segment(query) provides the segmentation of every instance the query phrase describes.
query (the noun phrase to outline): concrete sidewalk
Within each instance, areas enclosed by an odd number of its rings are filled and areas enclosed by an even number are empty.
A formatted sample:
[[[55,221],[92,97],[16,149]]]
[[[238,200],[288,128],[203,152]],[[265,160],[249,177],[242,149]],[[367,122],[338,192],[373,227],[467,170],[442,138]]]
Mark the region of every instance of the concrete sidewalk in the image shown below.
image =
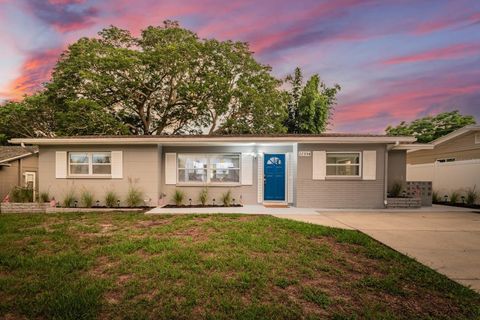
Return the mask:
[[[417,210],[397,212],[388,211],[348,212],[321,211],[316,215],[275,215],[278,217],[329,226],[342,227],[348,229],[356,229],[391,247],[400,252],[409,256],[458,282],[471,287],[480,293],[480,213],[475,213],[470,210],[459,210],[455,211],[447,210],[451,207],[437,207],[438,210]]]

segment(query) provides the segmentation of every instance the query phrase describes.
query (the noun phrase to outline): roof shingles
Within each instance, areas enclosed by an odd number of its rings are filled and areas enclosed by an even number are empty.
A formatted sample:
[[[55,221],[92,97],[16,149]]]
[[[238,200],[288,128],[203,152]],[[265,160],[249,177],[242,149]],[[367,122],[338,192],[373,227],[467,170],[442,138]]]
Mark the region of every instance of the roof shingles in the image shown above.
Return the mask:
[[[38,147],[24,147],[26,148],[19,146],[0,146],[0,163],[6,161],[6,160],[19,157],[24,156],[38,152]]]

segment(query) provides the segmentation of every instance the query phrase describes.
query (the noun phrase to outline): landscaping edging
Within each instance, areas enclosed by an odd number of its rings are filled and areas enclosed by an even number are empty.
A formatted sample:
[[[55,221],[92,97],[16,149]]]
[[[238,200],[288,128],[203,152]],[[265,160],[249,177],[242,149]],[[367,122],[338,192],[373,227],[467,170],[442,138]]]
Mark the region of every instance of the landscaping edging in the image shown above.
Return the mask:
[[[45,213],[48,207],[50,206],[49,203],[41,203],[34,202],[30,203],[0,203],[0,213]]]
[[[114,212],[112,211],[121,212],[137,212],[146,210],[147,208],[143,207],[135,208],[100,208],[96,207],[88,208],[71,208],[55,207],[51,207],[49,203],[38,203],[34,202],[32,203],[0,203],[0,213],[46,213],[69,212]]]
[[[409,198],[403,197],[405,198],[387,198],[387,208],[409,208],[413,209],[416,208],[420,208],[422,205],[422,199],[420,198]]]

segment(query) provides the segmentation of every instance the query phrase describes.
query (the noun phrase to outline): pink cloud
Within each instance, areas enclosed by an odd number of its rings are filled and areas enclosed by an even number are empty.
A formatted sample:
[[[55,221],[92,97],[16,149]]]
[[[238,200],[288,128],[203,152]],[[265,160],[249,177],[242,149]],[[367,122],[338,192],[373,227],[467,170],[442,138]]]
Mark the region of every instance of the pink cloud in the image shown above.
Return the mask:
[[[367,119],[375,119],[381,115],[388,114],[391,118],[408,120],[416,117],[430,106],[444,101],[448,98],[454,96],[474,94],[480,90],[480,84],[468,84],[455,86],[447,81],[443,84],[427,88],[419,86],[417,81],[413,81],[410,87],[405,89],[401,92],[387,92],[362,101],[340,104],[336,109],[334,117],[334,121],[336,125],[341,125]]]
[[[55,5],[59,5],[76,4],[83,3],[86,1],[84,0],[48,0],[49,3]]]
[[[21,67],[20,75],[11,82],[7,92],[2,93],[2,95],[9,99],[15,100],[20,98],[25,94],[32,93],[41,89],[41,84],[49,80],[53,66],[54,66],[62,50],[61,48],[56,48],[41,52],[36,52],[31,54],[24,62]]]
[[[380,63],[387,65],[392,65],[404,63],[412,63],[426,61],[430,61],[444,59],[452,59],[459,58],[471,55],[480,53],[480,44],[458,44],[452,45],[442,48],[433,49],[418,53],[391,58],[383,61]]]
[[[480,22],[480,12],[475,12],[461,15],[451,15],[443,16],[435,20],[427,21],[416,26],[413,31],[417,34],[422,34],[435,32],[440,30],[452,28],[453,27],[469,25],[470,24]]]

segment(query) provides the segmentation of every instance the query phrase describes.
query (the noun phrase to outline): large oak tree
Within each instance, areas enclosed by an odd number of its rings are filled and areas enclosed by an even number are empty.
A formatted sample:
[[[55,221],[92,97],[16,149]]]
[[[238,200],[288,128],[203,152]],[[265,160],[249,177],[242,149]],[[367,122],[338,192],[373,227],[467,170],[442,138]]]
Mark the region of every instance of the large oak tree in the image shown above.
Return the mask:
[[[163,26],[147,27],[137,38],[128,31],[112,26],[101,31],[98,37],[80,39],[63,52],[53,71],[51,81],[47,82],[44,90],[17,102],[10,102],[1,107],[0,133],[8,137],[102,134],[179,134],[198,133],[221,134],[286,132],[283,122],[287,116],[286,108],[287,94],[280,87],[282,83],[271,75],[271,67],[256,62],[246,43],[199,38],[194,32],[181,28],[176,22],[166,21]]]
[[[286,115],[285,106],[286,100],[285,95],[279,88],[281,83],[270,75],[270,67],[257,63],[245,43],[227,41],[223,42],[211,39],[200,39],[195,33],[179,27],[177,23],[168,21],[161,27],[149,27],[142,31],[139,37],[132,36],[128,31],[113,27],[101,31],[98,38],[83,38],[71,46],[62,56],[53,73],[53,78],[48,88],[59,103],[84,99],[92,101],[123,122],[133,134],[230,133],[257,133],[278,132],[283,130],[282,122]]]

